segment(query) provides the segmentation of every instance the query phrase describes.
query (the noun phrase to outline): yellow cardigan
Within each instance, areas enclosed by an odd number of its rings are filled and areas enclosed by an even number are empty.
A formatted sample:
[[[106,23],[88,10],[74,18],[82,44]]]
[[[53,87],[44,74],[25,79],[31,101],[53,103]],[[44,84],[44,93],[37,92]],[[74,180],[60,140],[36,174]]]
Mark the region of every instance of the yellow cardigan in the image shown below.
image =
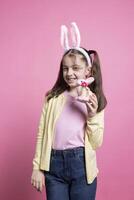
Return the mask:
[[[45,97],[44,99],[43,106],[40,119],[39,124],[36,142],[35,154],[33,160],[33,169],[37,169],[42,170],[49,171],[50,163],[50,159],[52,144],[54,129],[56,121],[60,115],[60,114],[65,103],[67,98],[63,93],[58,96],[59,97],[54,97],[49,100],[49,102],[47,102],[47,98]],[[85,130],[85,160],[86,170],[87,184],[92,183],[94,179],[97,175],[99,171],[97,167],[96,158],[96,149],[101,146],[103,140],[104,124],[104,108],[102,111],[97,113],[94,117],[90,118],[87,118],[87,124]]]

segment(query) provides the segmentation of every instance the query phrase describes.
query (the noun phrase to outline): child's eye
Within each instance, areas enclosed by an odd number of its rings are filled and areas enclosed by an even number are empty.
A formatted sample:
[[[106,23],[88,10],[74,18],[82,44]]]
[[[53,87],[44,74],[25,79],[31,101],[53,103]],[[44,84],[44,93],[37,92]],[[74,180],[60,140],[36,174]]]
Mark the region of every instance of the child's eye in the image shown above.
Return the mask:
[[[80,68],[76,66],[74,67],[73,68],[73,69],[78,70]]]
[[[67,70],[67,68],[63,68],[63,70]]]

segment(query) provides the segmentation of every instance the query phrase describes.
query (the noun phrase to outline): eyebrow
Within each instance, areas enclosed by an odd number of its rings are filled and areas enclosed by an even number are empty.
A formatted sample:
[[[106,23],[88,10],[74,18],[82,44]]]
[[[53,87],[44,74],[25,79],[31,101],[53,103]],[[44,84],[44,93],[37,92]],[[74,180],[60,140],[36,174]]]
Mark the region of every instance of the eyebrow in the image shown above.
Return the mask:
[[[75,64],[73,65],[71,66],[77,66],[82,67],[80,65]],[[63,65],[63,67],[67,67],[69,66]]]

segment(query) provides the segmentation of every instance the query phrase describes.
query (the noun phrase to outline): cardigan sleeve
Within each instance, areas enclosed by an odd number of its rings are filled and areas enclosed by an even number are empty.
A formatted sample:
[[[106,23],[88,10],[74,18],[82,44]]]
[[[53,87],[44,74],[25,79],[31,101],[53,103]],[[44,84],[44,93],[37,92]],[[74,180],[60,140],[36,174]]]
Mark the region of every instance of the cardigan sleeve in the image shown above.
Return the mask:
[[[44,130],[45,120],[47,105],[48,104],[47,101],[47,97],[45,96],[43,103],[43,105],[40,118],[38,127],[38,131],[36,137],[36,144],[34,157],[32,162],[33,166],[33,169],[37,169],[38,171],[39,167],[41,155],[41,151],[42,147],[43,136]]]
[[[93,149],[95,150],[102,145],[103,140],[104,126],[104,108],[103,110],[97,113],[96,114],[96,115],[90,118],[87,118],[86,127],[86,133],[88,136],[89,141]]]

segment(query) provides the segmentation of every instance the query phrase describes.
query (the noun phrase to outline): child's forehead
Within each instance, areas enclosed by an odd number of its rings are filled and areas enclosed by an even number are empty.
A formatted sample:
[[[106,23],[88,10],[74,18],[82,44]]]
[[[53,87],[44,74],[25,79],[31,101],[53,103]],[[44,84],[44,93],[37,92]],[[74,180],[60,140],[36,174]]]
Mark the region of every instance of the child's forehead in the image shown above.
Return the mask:
[[[84,61],[82,60],[83,56],[81,55],[77,55],[79,54],[75,55],[71,55],[73,56],[65,55],[63,59],[63,60],[62,64],[63,62],[63,65],[78,65],[76,64],[80,65],[78,64],[84,64]]]

